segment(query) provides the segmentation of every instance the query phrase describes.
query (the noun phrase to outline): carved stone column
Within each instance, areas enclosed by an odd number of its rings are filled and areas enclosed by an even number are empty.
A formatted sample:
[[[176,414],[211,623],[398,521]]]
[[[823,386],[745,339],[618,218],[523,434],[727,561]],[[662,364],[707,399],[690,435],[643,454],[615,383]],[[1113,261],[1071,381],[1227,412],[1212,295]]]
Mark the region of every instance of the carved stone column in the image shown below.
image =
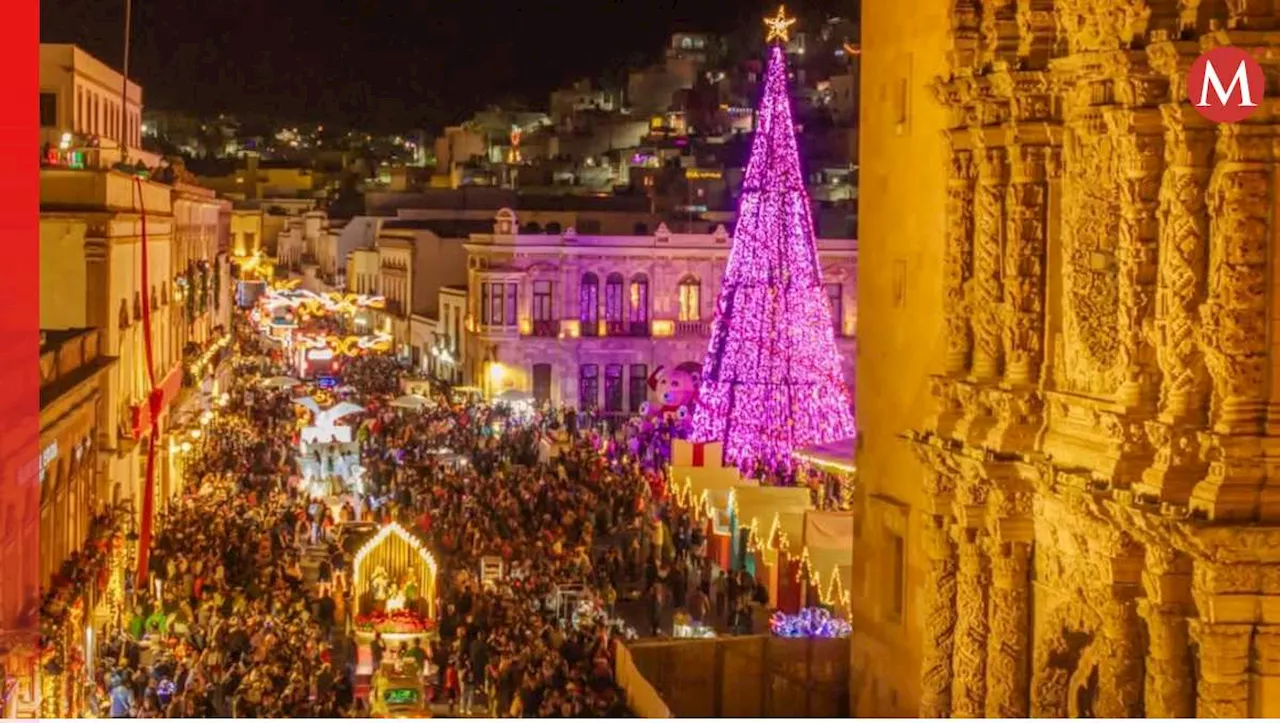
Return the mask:
[[[952,716],[958,718],[980,718],[985,716],[986,676],[986,658],[989,628],[987,614],[990,583],[990,571],[985,549],[985,533],[974,527],[959,527],[957,531],[958,555],[958,572],[956,590],[956,605],[957,617],[954,640],[952,703]]]
[[[1048,197],[1046,178],[1046,162],[1049,146],[1021,144],[1010,148],[1010,179],[1006,200],[1007,233],[1003,262],[1003,277],[1006,302],[1003,329],[1003,351],[1006,362],[1005,380],[1012,386],[1029,386],[1038,382],[1044,352],[1043,345],[1045,250],[1047,227]]]
[[[1105,654],[1099,662],[1099,697],[1097,710],[1099,717],[1112,718],[1142,717],[1144,683],[1143,678],[1143,657],[1140,638],[1141,626],[1136,603],[1130,600],[1115,600],[1104,613],[1103,628],[1106,643]]]
[[[928,514],[924,518],[924,534],[928,562],[924,584],[925,600],[921,697],[919,713],[921,718],[942,718],[951,716],[952,661],[956,620],[957,564],[955,548],[950,537],[950,515]]]
[[[1256,709],[1250,711],[1255,717],[1266,718],[1274,718],[1280,715],[1280,700],[1270,693],[1280,681],[1280,626],[1267,625],[1256,627],[1253,638],[1254,648],[1253,667],[1256,677],[1255,684],[1259,686],[1263,692],[1258,697]]]
[[[999,377],[1002,365],[1002,324],[1000,307],[1003,297],[1002,260],[1004,203],[1007,174],[1006,149],[997,147],[979,150],[979,179],[975,201],[974,257],[974,299],[969,307],[972,317],[974,344],[973,375],[979,380],[993,380]]]
[[[1115,110],[1109,114],[1110,129],[1119,141],[1121,167],[1119,237],[1116,249],[1119,275],[1119,321],[1120,361],[1124,368],[1122,384],[1117,393],[1117,401],[1129,410],[1154,411],[1157,367],[1154,350],[1147,335],[1154,317],[1157,270],[1157,210],[1163,163],[1163,128],[1158,110],[1151,108]]]
[[[1165,144],[1166,167],[1160,193],[1160,233],[1154,335],[1158,363],[1162,374],[1159,417],[1162,423],[1202,422],[1208,391],[1208,374],[1195,336],[1207,281],[1208,219],[1205,197],[1211,174],[1210,159],[1213,149],[1214,129],[1194,111],[1183,104],[1169,104],[1162,107],[1166,131]]]
[[[974,190],[976,172],[972,150],[953,147],[951,155],[951,172],[948,183],[947,232],[944,266],[944,310],[947,335],[947,350],[945,369],[948,374],[963,374],[968,370],[972,353],[972,331],[967,308],[966,290],[973,272]],[[960,138],[953,138],[953,144],[959,142]]]
[[[1146,548],[1143,583],[1147,597],[1139,602],[1139,613],[1145,621],[1148,634],[1148,645],[1145,665],[1144,712],[1148,718],[1181,718],[1194,716],[1194,684],[1190,663],[1187,612],[1191,607],[1191,566],[1188,557],[1170,548],[1152,545]]]
[[[1269,222],[1274,199],[1271,184],[1272,126],[1219,125],[1215,168],[1209,187],[1210,233],[1208,295],[1200,311],[1200,345],[1212,383],[1213,394],[1210,409],[1209,468],[1207,477],[1193,489],[1192,508],[1215,520],[1252,518],[1257,514],[1259,490],[1266,475],[1260,443],[1268,400],[1267,371],[1269,316],[1267,307]]]
[[[1028,716],[1029,693],[1028,664],[1030,619],[1029,608],[1029,545],[1022,542],[1005,542],[993,545],[991,557],[992,583],[989,604],[990,637],[988,645],[987,673],[986,718],[1024,718]]]
[[[1273,204],[1270,171],[1272,135],[1270,126],[1218,125],[1217,165],[1209,186],[1210,231],[1208,299],[1201,309],[1202,343],[1214,393],[1211,422],[1215,431],[1224,434],[1260,434],[1267,395],[1265,373],[1267,350],[1267,252],[1270,210]]]
[[[1194,619],[1190,624],[1191,637],[1199,645],[1196,716],[1204,718],[1248,718],[1250,643],[1252,625],[1212,623]]]
[[[1147,599],[1140,602],[1140,613],[1145,620],[1149,638],[1145,674],[1144,696],[1145,716],[1153,718],[1181,718],[1194,717],[1194,687],[1188,655],[1189,637],[1186,617],[1180,606],[1154,604]]]

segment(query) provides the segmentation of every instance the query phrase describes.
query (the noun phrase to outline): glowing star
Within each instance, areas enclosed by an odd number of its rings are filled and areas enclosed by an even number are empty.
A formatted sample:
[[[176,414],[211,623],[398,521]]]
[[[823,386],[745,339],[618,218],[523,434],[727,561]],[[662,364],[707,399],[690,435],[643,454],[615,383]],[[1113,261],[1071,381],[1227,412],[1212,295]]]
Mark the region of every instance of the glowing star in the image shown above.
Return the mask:
[[[778,9],[777,15],[771,18],[765,18],[764,23],[768,29],[766,39],[766,43],[774,41],[776,39],[782,42],[787,42],[789,38],[790,27],[796,22],[795,18],[788,18],[785,14],[785,5],[780,5]]]
[[[755,136],[744,176],[737,223],[712,326],[693,423],[693,442],[722,441],[725,461],[749,472],[759,461],[772,469],[791,466],[793,450],[855,436],[853,411],[819,262],[809,200],[801,172],[787,86],[786,60],[781,45],[772,45]]]

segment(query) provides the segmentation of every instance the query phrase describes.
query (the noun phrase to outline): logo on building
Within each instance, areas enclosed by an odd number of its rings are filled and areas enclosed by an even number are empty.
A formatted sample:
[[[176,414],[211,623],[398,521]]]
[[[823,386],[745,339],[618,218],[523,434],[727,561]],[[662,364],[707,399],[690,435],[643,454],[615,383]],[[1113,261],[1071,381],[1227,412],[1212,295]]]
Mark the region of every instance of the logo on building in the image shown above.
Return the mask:
[[[1199,56],[1192,65],[1187,76],[1187,97],[1192,106],[1206,119],[1219,123],[1234,123],[1246,119],[1256,111],[1263,99],[1265,87],[1265,78],[1260,64],[1246,51],[1237,47],[1225,46],[1212,49]]]

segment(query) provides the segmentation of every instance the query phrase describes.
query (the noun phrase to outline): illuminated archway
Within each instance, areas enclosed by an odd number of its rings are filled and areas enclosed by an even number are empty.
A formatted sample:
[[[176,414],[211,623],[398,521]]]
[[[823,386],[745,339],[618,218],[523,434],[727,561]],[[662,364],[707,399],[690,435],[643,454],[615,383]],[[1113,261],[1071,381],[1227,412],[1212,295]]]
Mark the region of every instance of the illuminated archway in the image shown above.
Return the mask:
[[[359,608],[366,593],[370,592],[375,572],[381,568],[398,584],[411,573],[421,586],[419,596],[426,601],[428,618],[435,619],[435,594],[438,565],[433,556],[420,539],[398,523],[393,521],[383,527],[360,547],[353,560],[353,584],[358,615],[370,611]]]

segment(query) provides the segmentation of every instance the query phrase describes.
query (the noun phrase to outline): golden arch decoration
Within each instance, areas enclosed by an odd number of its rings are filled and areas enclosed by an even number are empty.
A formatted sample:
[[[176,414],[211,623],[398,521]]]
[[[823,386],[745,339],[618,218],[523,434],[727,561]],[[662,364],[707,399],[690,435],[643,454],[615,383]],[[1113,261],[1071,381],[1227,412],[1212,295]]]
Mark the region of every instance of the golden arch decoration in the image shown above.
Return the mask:
[[[359,608],[360,601],[367,599],[365,594],[371,591],[375,574],[381,568],[398,583],[411,574],[418,582],[420,592],[419,596],[427,602],[427,618],[435,619],[437,562],[421,540],[395,521],[385,525],[358,550],[353,561],[353,578],[354,598],[357,602],[357,614],[364,614],[370,611]]]

